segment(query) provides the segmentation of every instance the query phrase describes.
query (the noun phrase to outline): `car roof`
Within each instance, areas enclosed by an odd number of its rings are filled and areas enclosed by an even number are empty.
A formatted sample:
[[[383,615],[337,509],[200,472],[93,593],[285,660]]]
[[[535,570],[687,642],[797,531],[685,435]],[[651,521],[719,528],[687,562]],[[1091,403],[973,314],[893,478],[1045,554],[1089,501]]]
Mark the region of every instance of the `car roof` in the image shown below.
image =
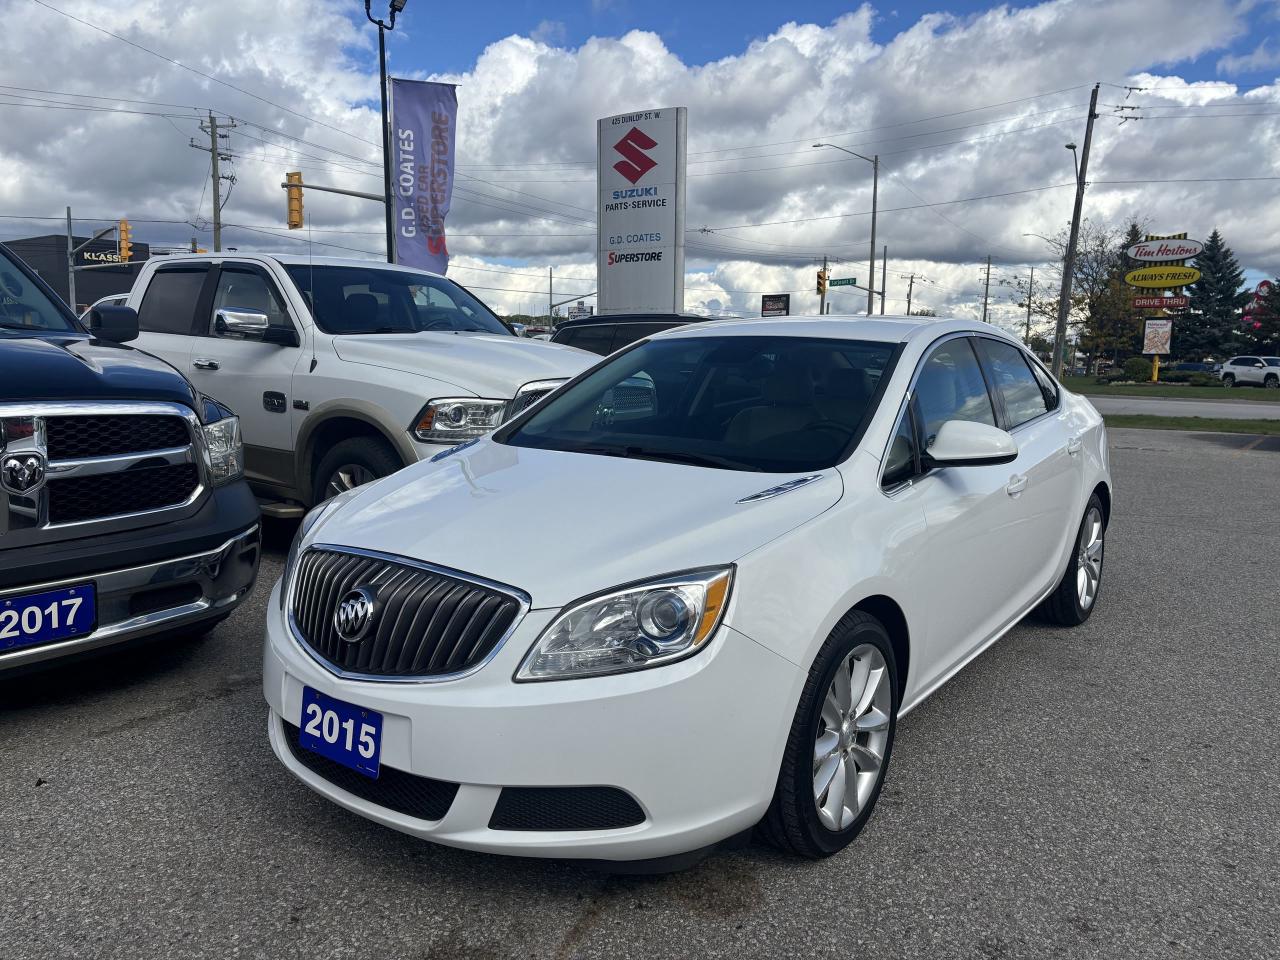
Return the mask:
[[[882,315],[873,317],[862,315],[828,315],[811,317],[797,316],[717,321],[713,326],[681,327],[653,335],[655,339],[707,336],[774,336],[861,340],[898,343],[925,336],[931,339],[953,332],[972,332],[992,335],[1020,346],[1020,342],[996,326],[977,321],[966,321],[954,318]]]
[[[638,313],[634,314],[619,314],[597,315],[589,317],[567,320],[555,326],[556,332],[567,329],[575,329],[587,326],[600,325],[604,326],[631,323],[653,323],[660,322],[678,325],[701,322],[719,318],[689,315],[658,313]]]
[[[152,261],[159,263],[190,261],[205,262],[236,260],[264,262],[273,261],[285,266],[297,266],[302,265],[374,268],[439,277],[443,276],[433,272],[372,259],[360,258],[348,258],[254,251],[224,251],[220,253],[186,254],[173,254],[151,257]]]

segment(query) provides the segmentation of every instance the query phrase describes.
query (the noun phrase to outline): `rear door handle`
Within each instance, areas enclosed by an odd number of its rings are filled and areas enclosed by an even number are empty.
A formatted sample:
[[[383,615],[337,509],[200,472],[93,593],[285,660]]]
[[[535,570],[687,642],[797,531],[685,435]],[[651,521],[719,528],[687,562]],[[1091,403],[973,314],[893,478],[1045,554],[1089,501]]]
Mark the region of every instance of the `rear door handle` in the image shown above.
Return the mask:
[[[1027,487],[1028,479],[1026,475],[1013,475],[1010,479],[1006,487],[1006,491],[1011,497],[1016,497]]]
[[[1079,436],[1068,438],[1066,447],[1068,454],[1074,456],[1082,450],[1083,442]]]
[[[207,358],[195,358],[192,362],[193,367],[203,370],[219,370],[219,363],[215,360]]]

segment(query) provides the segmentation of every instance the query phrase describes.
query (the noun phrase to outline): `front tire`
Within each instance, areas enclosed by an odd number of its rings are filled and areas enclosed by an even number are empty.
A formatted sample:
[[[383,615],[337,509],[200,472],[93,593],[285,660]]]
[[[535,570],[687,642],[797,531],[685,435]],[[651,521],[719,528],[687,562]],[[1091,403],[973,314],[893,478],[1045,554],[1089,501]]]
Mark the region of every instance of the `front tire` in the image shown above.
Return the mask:
[[[892,645],[883,624],[867,613],[856,610],[846,615],[827,638],[812,665],[792,724],[772,803],[760,827],[765,838],[782,850],[811,859],[825,858],[843,849],[858,835],[872,813],[886,776],[895,733],[898,704],[898,673]]]
[[[1229,389],[1235,387],[1235,376],[1231,374],[1227,374],[1222,377],[1224,387]]]
[[[1042,602],[1039,612],[1046,621],[1057,625],[1073,627],[1084,623],[1090,616],[1096,606],[1102,580],[1106,525],[1105,512],[1098,494],[1094,492],[1089,499],[1078,532],[1072,557],[1062,578],[1052,594]]]
[[[1264,381],[1264,387],[1268,389],[1275,389],[1280,388],[1280,378],[1276,375],[1268,375]]]
[[[318,504],[350,489],[389,475],[403,467],[400,459],[385,441],[370,437],[355,437],[337,443],[326,453],[317,466],[313,482],[313,502]]]

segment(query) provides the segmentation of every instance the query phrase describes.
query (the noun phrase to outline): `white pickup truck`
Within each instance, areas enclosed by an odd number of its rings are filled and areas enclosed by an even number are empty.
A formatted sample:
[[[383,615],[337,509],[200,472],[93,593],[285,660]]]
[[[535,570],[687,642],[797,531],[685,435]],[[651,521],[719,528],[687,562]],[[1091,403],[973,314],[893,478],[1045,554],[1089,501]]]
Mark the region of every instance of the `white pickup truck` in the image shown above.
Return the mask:
[[[485,433],[597,360],[582,350],[515,337],[476,297],[446,277],[373,261],[266,254],[172,255],[147,262],[126,301],[139,315],[138,347],[170,362],[204,392],[239,414],[244,439],[246,476],[268,515],[298,516],[305,507]]]

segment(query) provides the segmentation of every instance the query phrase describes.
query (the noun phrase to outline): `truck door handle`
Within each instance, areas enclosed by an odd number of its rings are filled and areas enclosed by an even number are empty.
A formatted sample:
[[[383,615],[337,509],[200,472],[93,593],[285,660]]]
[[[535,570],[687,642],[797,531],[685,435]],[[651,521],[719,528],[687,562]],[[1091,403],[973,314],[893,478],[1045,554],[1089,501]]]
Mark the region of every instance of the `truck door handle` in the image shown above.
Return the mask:
[[[1069,455],[1075,456],[1082,450],[1083,442],[1079,436],[1068,438],[1066,449]]]
[[[192,362],[193,367],[203,370],[219,370],[219,363],[215,360],[207,358],[195,358]]]
[[[1012,497],[1016,497],[1028,486],[1028,479],[1026,475],[1013,475],[1010,479],[1006,487],[1006,492]]]

